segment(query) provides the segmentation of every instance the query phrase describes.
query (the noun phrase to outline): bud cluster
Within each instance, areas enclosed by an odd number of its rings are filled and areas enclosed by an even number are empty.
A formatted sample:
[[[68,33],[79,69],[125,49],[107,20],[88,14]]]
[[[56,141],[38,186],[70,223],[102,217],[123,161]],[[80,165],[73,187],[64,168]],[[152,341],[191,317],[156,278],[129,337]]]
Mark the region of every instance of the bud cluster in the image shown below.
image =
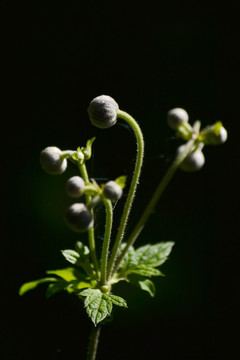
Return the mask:
[[[176,131],[176,135],[186,141],[193,139],[196,139],[196,144],[191,151],[185,158],[181,163],[180,168],[184,171],[190,172],[194,172],[200,170],[203,166],[205,162],[205,158],[202,150],[205,145],[214,145],[223,144],[227,139],[227,130],[223,127],[221,122],[218,122],[213,125],[207,127],[201,131],[200,130],[201,123],[197,120],[192,127],[189,123],[189,118],[188,114],[184,109],[180,108],[175,108],[168,111],[167,116],[167,122],[169,126]],[[182,144],[177,150],[177,156],[185,150],[187,144]]]
[[[113,201],[116,201],[120,199],[122,195],[122,187],[115,181],[109,181],[100,187],[93,179],[91,182],[86,183],[82,177],[78,176],[72,176],[67,180],[65,188],[67,195],[72,198],[76,199],[80,198],[84,195],[88,196],[90,199],[86,205],[84,202],[78,202],[71,205],[67,210],[65,220],[70,229],[76,232],[84,232],[89,230],[93,225],[93,214],[92,209],[102,202],[106,199]],[[42,167],[48,174],[55,175],[60,175],[67,169],[67,159],[71,160],[74,164],[81,165],[86,160],[90,159],[91,155],[91,146],[95,138],[91,138],[87,143],[86,148],[78,148],[77,151],[63,151],[56,147],[52,146],[45,148],[40,155],[40,162]]]
[[[80,198],[85,195],[87,201],[77,202],[71,205],[68,209],[66,215],[66,222],[73,231],[82,232],[89,230],[93,225],[93,209],[100,203],[106,200],[116,201],[120,199],[122,195],[125,182],[124,177],[120,177],[115,181],[112,180],[100,186],[94,180],[85,182],[83,178],[79,176],[73,176],[67,180],[66,187],[66,192],[71,198],[76,199]],[[189,123],[189,114],[182,108],[178,107],[170,110],[167,114],[167,122],[170,128],[174,129],[177,136],[185,141],[194,140],[192,149],[186,148],[187,144],[186,142],[177,149],[177,157],[185,151],[186,155],[183,159],[179,166],[183,171],[192,172],[196,171],[202,168],[205,162],[203,151],[204,145],[215,145],[224,143],[227,139],[227,132],[220,121],[201,130],[200,129],[201,125],[200,121],[196,121],[192,127]],[[81,167],[85,162],[91,158],[92,150],[92,144],[95,139],[94,137],[87,142],[86,147],[78,147],[76,151],[69,150],[63,151],[54,146],[47,147],[41,152],[40,159],[41,166],[48,174],[59,175],[63,173],[67,167],[67,159]],[[102,95],[93,99],[90,103],[87,109],[91,123],[98,128],[107,128],[112,126],[117,122],[117,118],[121,113],[118,105],[112,97],[106,95]]]
[[[94,180],[90,183],[86,184],[83,179],[79,176],[74,176],[67,180],[66,187],[66,191],[69,196],[73,198],[80,198],[83,194],[88,195],[90,194],[93,195],[87,205],[82,202],[73,204],[68,208],[66,216],[66,222],[70,229],[76,232],[84,232],[90,229],[93,225],[93,220],[92,209],[93,209],[106,199],[113,201],[119,200],[122,195],[122,190],[121,186],[114,181],[110,181],[100,187],[98,185]]]

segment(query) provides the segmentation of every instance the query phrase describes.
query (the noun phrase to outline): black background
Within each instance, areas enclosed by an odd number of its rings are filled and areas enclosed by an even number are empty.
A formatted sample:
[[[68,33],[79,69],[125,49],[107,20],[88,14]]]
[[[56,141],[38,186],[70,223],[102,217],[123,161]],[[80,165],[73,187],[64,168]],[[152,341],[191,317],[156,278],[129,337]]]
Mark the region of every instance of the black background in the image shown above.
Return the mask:
[[[237,293],[239,281],[239,215],[238,210],[239,159],[237,147],[239,135],[238,96],[235,87],[239,73],[237,57],[239,6],[238,1],[228,1],[226,5],[198,2],[131,2],[95,1],[83,2],[71,0],[63,3],[38,1],[31,3],[2,1],[2,30],[3,86],[2,109],[7,109],[2,118],[2,138],[4,145],[2,152],[3,181],[3,214],[2,263],[2,327],[4,331],[2,350],[4,359],[84,359],[91,325],[78,299],[63,293],[45,301],[43,286],[21,298],[17,295],[19,287],[24,282],[43,277],[46,270],[67,266],[60,253],[60,249],[71,248],[80,237],[69,230],[63,220],[66,207],[71,202],[64,193],[65,180],[77,171],[71,166],[61,177],[50,177],[42,171],[39,164],[39,153],[44,147],[53,145],[65,149],[74,149],[85,144],[88,138],[96,136],[93,159],[89,162],[89,176],[111,179],[132,172],[134,164],[135,142],[133,133],[119,124],[108,130],[95,129],[89,122],[86,110],[91,99],[101,94],[108,94],[115,98],[121,108],[136,118],[144,133],[146,148],[145,160],[139,188],[128,227],[130,231],[171,161],[178,143],[173,133],[166,125],[166,112],[173,107],[184,107],[190,115],[190,123],[199,118],[204,126],[221,120],[228,131],[229,139],[223,146],[205,148],[206,164],[199,173],[187,174],[179,171],[167,189],[138,241],[139,245],[173,239],[176,243],[169,260],[162,268],[166,278],[156,279],[157,295],[153,300],[148,294],[123,284],[116,285],[114,292],[128,300],[128,309],[115,309],[113,322],[105,325],[101,335],[98,359],[224,360],[234,360],[239,358],[237,321],[239,302]],[[97,233],[99,251],[103,227],[98,224]],[[115,231],[123,200],[116,209]],[[98,213],[99,220],[104,212],[101,208]]]

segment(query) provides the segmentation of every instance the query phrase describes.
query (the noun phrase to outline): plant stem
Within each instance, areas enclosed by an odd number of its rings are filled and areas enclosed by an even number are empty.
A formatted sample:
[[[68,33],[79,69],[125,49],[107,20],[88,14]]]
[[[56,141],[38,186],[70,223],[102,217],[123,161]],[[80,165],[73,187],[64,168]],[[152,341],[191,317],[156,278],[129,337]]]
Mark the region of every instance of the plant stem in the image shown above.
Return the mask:
[[[137,143],[137,154],[134,173],[125,205],[121,219],[120,225],[117,233],[116,238],[112,252],[109,262],[108,271],[108,280],[111,276],[111,275],[117,255],[124,233],[134,197],[140,174],[143,160],[144,152],[144,141],[143,137],[142,132],[139,126],[132,116],[125,112],[118,109],[118,116],[124,120],[130,125],[134,132],[136,137]]]
[[[107,264],[109,248],[111,235],[112,223],[113,216],[112,205],[111,200],[106,199],[104,202],[105,207],[106,211],[106,221],[104,238],[103,243],[101,261],[101,283],[102,285],[106,284],[107,276]]]
[[[96,358],[97,349],[98,345],[100,332],[101,328],[100,325],[96,326],[96,328],[93,324],[93,326],[90,338],[89,345],[88,349],[87,358],[86,360],[95,360]]]
[[[95,237],[94,230],[94,226],[92,226],[88,231],[89,245],[89,249],[91,258],[96,272],[96,275],[98,278],[99,268],[96,254]],[[81,164],[79,164],[79,169],[82,177],[86,184],[87,183],[89,182],[89,179],[85,163]],[[87,195],[86,198],[86,203],[88,204],[91,200],[91,196]],[[94,217],[93,209],[90,210],[93,217]]]
[[[194,138],[187,142],[185,149],[177,156],[170,167],[160,183],[157,188],[141,217],[133,231],[128,239],[127,243],[123,251],[116,262],[114,269],[114,273],[116,272],[129,249],[134,243],[137,238],[143,229],[144,226],[159,199],[169,182],[182,162],[190,152],[194,146],[196,139]]]

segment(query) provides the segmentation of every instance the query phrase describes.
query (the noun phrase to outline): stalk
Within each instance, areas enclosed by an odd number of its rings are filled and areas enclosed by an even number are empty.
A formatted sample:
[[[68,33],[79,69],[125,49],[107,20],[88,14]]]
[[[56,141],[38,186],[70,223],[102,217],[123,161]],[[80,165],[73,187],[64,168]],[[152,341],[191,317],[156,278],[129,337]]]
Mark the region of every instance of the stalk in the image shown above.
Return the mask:
[[[90,338],[88,350],[87,356],[86,360],[95,360],[96,358],[98,344],[99,340],[100,332],[101,328],[100,325],[96,326],[96,328],[93,324],[93,326]]]
[[[105,207],[106,211],[106,221],[104,238],[103,243],[101,261],[101,283],[102,285],[106,284],[107,278],[107,264],[109,248],[111,235],[112,223],[113,216],[112,205],[111,200],[110,200],[105,199],[104,202]]]
[[[117,260],[114,267],[114,273],[117,271],[123,259],[127,253],[129,249],[134,243],[137,238],[143,229],[145,224],[155,207],[158,201],[169,182],[184,159],[185,159],[192,149],[194,147],[196,139],[195,138],[188,141],[185,148],[175,159],[164,176],[157,188],[141,217],[136,226],[129,237],[126,245],[123,251]]]
[[[130,125],[134,132],[136,137],[137,143],[137,156],[136,160],[134,173],[125,205],[121,219],[119,228],[117,233],[116,238],[112,252],[109,262],[108,269],[108,279],[110,279],[116,259],[121,243],[125,230],[135,193],[141,171],[144,153],[144,141],[141,129],[137,123],[134,118],[124,111],[118,110],[117,116],[124,120]]]
[[[89,246],[90,256],[94,266],[94,268],[96,272],[97,277],[98,277],[99,269],[98,262],[96,254],[95,238],[94,227],[93,225],[88,231]],[[81,164],[79,164],[79,169],[82,177],[85,182],[88,183],[89,181],[89,179],[85,163]],[[91,199],[91,196],[87,195],[86,197],[86,201],[87,205],[90,201]],[[93,209],[90,210],[93,217],[94,217]]]

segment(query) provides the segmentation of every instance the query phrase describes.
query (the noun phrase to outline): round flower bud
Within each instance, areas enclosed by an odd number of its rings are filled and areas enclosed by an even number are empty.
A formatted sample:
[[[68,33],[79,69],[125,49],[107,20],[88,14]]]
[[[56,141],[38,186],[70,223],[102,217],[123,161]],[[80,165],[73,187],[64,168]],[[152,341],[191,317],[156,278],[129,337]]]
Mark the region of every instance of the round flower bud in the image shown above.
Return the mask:
[[[115,101],[112,97],[106,95],[102,95],[93,99],[90,104],[87,110],[90,118],[91,123],[95,126],[99,128],[107,128],[112,126],[116,123],[117,119],[117,111],[119,108],[118,104]]]
[[[63,153],[62,152],[59,148],[52,146],[48,147],[41,151],[40,158],[40,162],[42,167],[48,174],[55,175],[59,175],[63,173],[66,170],[67,166],[67,159],[63,159],[59,156]]]
[[[223,143],[227,140],[228,134],[227,135],[227,130],[222,126],[220,130],[220,133],[218,137],[218,144],[222,144]]]
[[[205,162],[205,158],[203,153],[201,150],[201,148],[198,148],[198,149],[194,151],[187,155],[187,156],[183,161],[180,166],[181,170],[188,172],[194,172],[200,170],[203,166]],[[180,146],[177,151],[178,154],[183,151],[186,145],[185,144],[181,146]]]
[[[66,222],[70,229],[74,231],[79,233],[88,231],[88,230],[93,224],[93,220],[92,215],[91,213],[83,203],[73,203],[68,209],[66,215]]]
[[[106,183],[104,189],[103,188],[103,192],[105,196],[105,197],[111,200],[117,200],[121,198],[123,192],[121,186],[114,181],[110,181]]]
[[[175,108],[173,109],[168,111],[167,116],[167,122],[170,128],[177,130],[181,124],[182,125],[184,122],[188,122],[189,118],[188,114],[184,109],[180,108]]]
[[[207,140],[206,143],[208,144],[215,145],[219,145],[224,143],[227,139],[228,135],[226,129],[222,126],[221,126],[219,134],[217,135],[213,133],[212,133],[208,136],[210,137],[205,140]]]
[[[76,198],[81,197],[84,191],[85,183],[83,179],[79,176],[74,176],[70,178],[69,178],[66,184],[66,191],[69,196],[73,198]]]

